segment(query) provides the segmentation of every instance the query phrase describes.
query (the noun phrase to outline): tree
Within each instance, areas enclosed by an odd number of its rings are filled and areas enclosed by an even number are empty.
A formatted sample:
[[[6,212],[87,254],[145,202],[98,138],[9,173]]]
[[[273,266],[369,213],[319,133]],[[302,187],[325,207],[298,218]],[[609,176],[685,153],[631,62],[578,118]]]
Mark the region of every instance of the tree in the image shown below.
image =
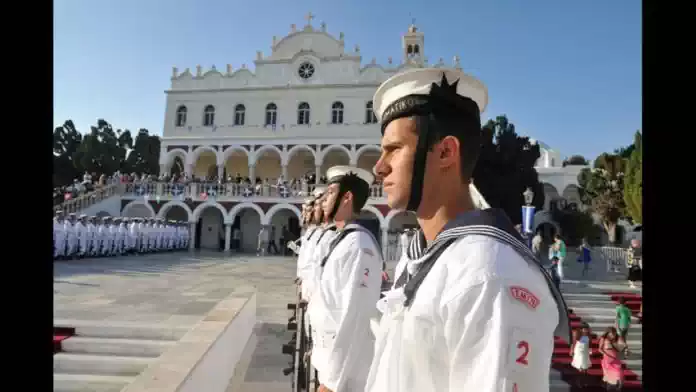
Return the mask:
[[[642,135],[640,131],[636,131],[634,142],[635,149],[631,154],[627,166],[624,184],[624,199],[627,214],[632,218],[635,223],[642,223]]]
[[[53,183],[55,187],[71,184],[74,178],[78,176],[82,169],[76,159],[76,154],[82,142],[82,136],[76,129],[72,121],[68,119],[62,126],[56,127],[53,133]]]
[[[577,165],[584,166],[589,164],[589,160],[588,162],[583,156],[579,155],[573,155],[565,160],[563,163],[563,167],[570,165]]]
[[[148,174],[159,174],[160,138],[154,135],[149,135],[148,129],[140,129],[136,137],[133,149],[128,156],[126,163],[130,171]]]
[[[504,114],[494,120],[490,120],[482,127],[483,139],[481,155],[474,171],[474,182],[481,193],[491,206],[503,209],[514,223],[521,224],[521,206],[525,204],[523,193],[530,186],[534,192],[534,199],[532,204],[539,209],[543,208],[544,200],[543,186],[538,180],[538,175],[534,166],[540,155],[539,145],[530,143],[529,138],[518,136],[513,125]]]
[[[96,126],[91,126],[89,133],[83,136],[75,128],[73,123],[69,120],[61,127],[57,127],[54,131],[54,186],[67,185],[84,172],[94,173],[97,177],[102,174],[109,176],[117,171],[157,174],[159,167],[160,140],[158,136],[149,134],[146,129],[140,129],[135,145],[129,130],[114,129],[106,120],[99,119]],[[133,151],[138,151],[131,159]]]
[[[625,208],[623,193],[624,172],[626,167],[626,160],[619,155],[604,153],[595,160],[593,169],[583,169],[578,176],[578,181],[581,199],[585,205],[589,205],[594,212],[599,215],[603,226],[612,244],[616,243],[616,226],[619,218],[623,215]]]

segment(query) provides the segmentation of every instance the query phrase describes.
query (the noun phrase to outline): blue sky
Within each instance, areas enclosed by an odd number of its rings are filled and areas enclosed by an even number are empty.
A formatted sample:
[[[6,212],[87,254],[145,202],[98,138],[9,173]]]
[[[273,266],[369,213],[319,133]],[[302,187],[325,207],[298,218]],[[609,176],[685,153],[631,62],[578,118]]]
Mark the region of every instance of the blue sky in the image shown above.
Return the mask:
[[[425,54],[432,64],[442,57],[447,64],[458,54],[465,71],[479,78],[488,86],[490,103],[484,118],[506,114],[520,133],[542,140],[565,156],[580,154],[592,159],[602,152],[630,144],[635,131],[641,128],[642,107],[641,58],[641,2],[636,0],[594,0],[572,1],[547,0],[371,1],[324,1],[140,0],[54,0],[54,122],[56,126],[71,118],[82,133],[103,117],[115,127],[135,131],[142,127],[160,135],[164,120],[165,91],[169,86],[172,66],[194,69],[198,63],[206,69],[213,65],[222,70],[228,62],[238,68],[243,63],[252,68],[257,49],[269,55],[272,36],[280,38],[288,33],[292,22],[303,27],[307,11],[315,15],[314,26],[326,21],[329,33],[336,35],[344,31],[347,51],[359,44],[365,65],[374,57],[385,65],[388,57],[401,58],[400,38],[414,17],[417,25],[425,34]]]

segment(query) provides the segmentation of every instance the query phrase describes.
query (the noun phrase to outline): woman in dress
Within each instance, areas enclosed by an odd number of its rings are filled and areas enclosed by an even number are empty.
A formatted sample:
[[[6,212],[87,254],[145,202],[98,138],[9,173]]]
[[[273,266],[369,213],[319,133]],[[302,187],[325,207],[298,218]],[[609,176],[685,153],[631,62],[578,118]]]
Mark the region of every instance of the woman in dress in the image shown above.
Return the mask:
[[[587,386],[587,372],[590,366],[590,345],[591,339],[589,327],[584,325],[582,329],[573,329],[573,341],[571,345],[572,360],[571,365],[573,367],[580,373],[577,384],[579,387],[583,387]]]
[[[618,334],[616,328],[612,327],[608,327],[606,331],[599,340],[599,350],[602,355],[601,365],[603,372],[603,380],[608,391],[621,391],[624,379],[624,374],[623,363],[620,357],[621,353],[618,344]]]

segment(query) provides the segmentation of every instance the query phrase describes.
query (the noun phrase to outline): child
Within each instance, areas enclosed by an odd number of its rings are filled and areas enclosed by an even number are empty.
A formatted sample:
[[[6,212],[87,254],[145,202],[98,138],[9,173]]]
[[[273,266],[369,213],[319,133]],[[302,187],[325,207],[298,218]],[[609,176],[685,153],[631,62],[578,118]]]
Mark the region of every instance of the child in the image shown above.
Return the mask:
[[[589,266],[591,259],[591,249],[588,243],[586,238],[583,238],[581,246],[579,248],[580,255],[578,257],[578,261],[583,263],[582,275],[584,278],[589,270]]]
[[[583,329],[573,329],[573,341],[570,348],[572,359],[571,366],[578,370],[580,374],[578,378],[578,386],[581,387],[587,386],[587,372],[590,366],[590,347],[591,339],[589,326],[583,325]]]
[[[552,279],[556,285],[559,290],[560,290],[561,277],[560,276],[558,272],[559,263],[559,259],[556,255],[551,258],[551,265],[549,269]]]

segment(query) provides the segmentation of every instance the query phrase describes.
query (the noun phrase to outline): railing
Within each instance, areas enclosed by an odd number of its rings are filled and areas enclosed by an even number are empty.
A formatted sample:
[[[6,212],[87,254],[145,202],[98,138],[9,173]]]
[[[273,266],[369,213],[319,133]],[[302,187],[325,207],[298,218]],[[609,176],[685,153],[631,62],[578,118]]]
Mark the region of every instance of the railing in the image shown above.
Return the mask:
[[[597,253],[599,253],[604,260],[606,264],[606,272],[612,272],[616,270],[620,271],[628,267],[628,254],[627,249],[618,247],[603,246],[592,248]]]
[[[177,200],[190,199],[195,201],[216,200],[222,200],[226,201],[254,199],[303,199],[312,194],[316,184],[297,184],[290,186],[263,184],[252,185],[231,183],[224,184],[214,183],[197,183],[181,184],[157,182],[135,184],[135,183],[125,184],[124,197],[144,197],[149,199],[158,198],[162,200]],[[382,185],[372,185],[370,191],[370,199],[383,199],[383,190]]]
[[[62,210],[64,214],[76,213],[117,194],[123,193],[123,184],[115,183],[97,189],[89,193],[81,195],[73,199],[68,200],[63,203],[53,207],[54,211]]]

